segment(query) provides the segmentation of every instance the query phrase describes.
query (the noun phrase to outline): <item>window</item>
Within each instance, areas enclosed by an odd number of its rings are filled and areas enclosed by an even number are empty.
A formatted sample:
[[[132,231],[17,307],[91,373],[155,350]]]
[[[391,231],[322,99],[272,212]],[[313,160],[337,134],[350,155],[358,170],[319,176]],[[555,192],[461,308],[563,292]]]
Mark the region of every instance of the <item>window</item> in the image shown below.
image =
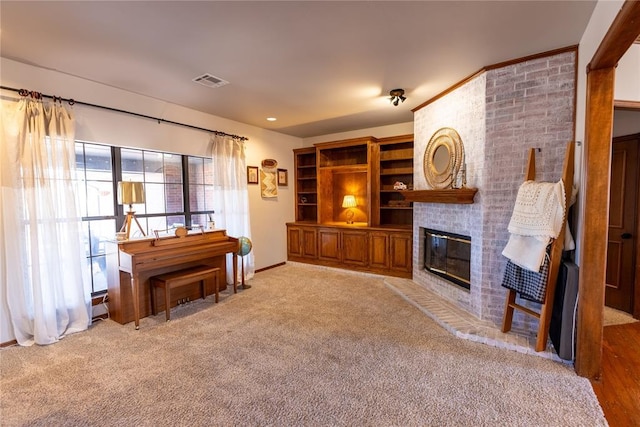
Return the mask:
[[[205,158],[188,156],[189,205],[191,216],[191,225],[205,225],[210,219],[209,214],[214,212],[213,191],[213,162],[211,158]]]
[[[153,235],[154,230],[166,230],[179,225],[204,225],[213,211],[213,161],[208,158],[134,149],[128,149],[76,141],[76,165],[77,169],[76,186],[80,200],[84,231],[84,243],[88,270],[92,279],[92,295],[99,294],[107,290],[106,253],[108,240],[112,240],[124,221],[124,214],[129,206],[121,207],[117,204],[117,182],[127,180],[143,182],[145,189],[145,204],[133,205],[137,218],[147,235]],[[132,238],[143,237],[135,227],[132,231]]]
[[[136,210],[136,216],[147,234],[153,234],[154,230],[165,230],[180,225],[185,225],[184,193],[183,182],[182,155],[180,155],[142,150],[121,149],[121,158],[122,180],[127,180],[143,182],[145,190],[145,204],[133,206]],[[137,236],[134,232],[133,237],[140,237],[139,230]]]
[[[83,218],[84,234],[84,244],[87,264],[92,282],[92,288],[93,294],[107,290],[106,256],[106,247],[105,242],[113,237],[116,225],[113,164],[111,147],[102,145],[76,142],[76,165],[77,171],[76,186],[80,202],[80,209]]]

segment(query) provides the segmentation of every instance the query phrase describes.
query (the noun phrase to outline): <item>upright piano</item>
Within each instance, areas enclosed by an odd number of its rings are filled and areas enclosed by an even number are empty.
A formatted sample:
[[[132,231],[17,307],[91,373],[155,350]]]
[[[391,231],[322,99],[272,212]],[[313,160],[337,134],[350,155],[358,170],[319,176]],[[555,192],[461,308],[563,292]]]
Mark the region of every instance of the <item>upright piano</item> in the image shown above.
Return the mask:
[[[237,253],[239,249],[238,239],[227,235],[225,230],[196,231],[181,237],[171,236],[107,242],[107,255],[108,301],[110,319],[122,324],[134,321],[137,330],[140,318],[148,316],[151,312],[150,288],[149,277],[198,265],[206,265],[220,268],[220,290],[226,289],[226,254],[231,254],[233,258],[233,285],[235,290],[237,283]],[[169,308],[176,305],[178,300],[190,299],[194,300],[200,297],[200,289],[195,283],[193,287],[185,286],[171,293],[172,301],[159,301],[158,311],[164,310],[165,304],[169,303]],[[205,292],[207,296],[215,292],[212,279],[205,281]]]

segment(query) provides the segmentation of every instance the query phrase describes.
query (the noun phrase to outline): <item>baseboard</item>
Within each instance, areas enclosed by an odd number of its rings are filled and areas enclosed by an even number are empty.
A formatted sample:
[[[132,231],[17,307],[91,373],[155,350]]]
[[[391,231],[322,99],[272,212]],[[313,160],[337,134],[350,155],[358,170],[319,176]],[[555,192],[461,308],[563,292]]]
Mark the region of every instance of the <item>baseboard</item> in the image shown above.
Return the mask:
[[[276,264],[259,269],[256,269],[255,272],[256,273],[262,272],[267,270],[272,269],[277,267],[282,266],[286,264],[286,262],[282,262],[277,264]]]

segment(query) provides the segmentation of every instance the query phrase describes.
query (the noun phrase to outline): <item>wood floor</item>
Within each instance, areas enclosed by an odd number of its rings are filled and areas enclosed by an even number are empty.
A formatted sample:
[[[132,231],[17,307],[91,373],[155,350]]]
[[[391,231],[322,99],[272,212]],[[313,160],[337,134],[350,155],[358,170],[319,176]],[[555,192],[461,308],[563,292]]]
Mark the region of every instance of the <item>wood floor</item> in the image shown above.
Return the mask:
[[[623,427],[640,426],[640,322],[630,324],[609,326],[604,326],[602,369],[602,378],[598,381],[592,381],[592,385],[608,422],[611,427]]]

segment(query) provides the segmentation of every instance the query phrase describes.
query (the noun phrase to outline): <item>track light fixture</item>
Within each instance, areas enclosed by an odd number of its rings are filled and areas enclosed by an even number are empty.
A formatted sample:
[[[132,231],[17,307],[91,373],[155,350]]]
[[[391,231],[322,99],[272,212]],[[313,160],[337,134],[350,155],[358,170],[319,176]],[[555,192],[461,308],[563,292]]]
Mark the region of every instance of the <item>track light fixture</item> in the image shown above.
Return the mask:
[[[402,89],[394,89],[389,92],[390,97],[390,101],[394,106],[398,106],[399,102],[403,102],[407,99],[404,95],[405,91]]]

